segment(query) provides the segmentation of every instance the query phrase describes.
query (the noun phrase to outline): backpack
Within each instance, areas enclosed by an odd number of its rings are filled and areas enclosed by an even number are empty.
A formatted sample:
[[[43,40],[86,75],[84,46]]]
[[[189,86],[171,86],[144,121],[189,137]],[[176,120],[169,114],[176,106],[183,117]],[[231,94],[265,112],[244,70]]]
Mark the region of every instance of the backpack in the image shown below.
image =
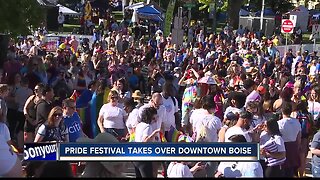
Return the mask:
[[[311,120],[309,112],[308,114],[303,113],[299,111],[297,114],[297,117],[296,117],[299,121],[301,125],[301,134],[302,138],[309,137],[307,136],[311,135],[312,131],[312,118]]]

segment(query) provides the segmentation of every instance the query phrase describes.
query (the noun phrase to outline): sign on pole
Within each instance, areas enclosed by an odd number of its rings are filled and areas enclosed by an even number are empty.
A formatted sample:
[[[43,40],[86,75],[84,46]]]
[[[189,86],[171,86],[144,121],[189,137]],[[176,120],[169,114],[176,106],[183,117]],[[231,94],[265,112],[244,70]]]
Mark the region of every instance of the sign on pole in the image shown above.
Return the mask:
[[[289,19],[284,19],[282,20],[281,31],[283,33],[293,33],[294,27],[294,26],[293,22]]]
[[[313,24],[312,27],[312,31],[313,39],[319,39],[320,37],[320,25],[318,24]]]
[[[297,17],[297,15],[290,15],[290,18],[289,19],[293,22],[293,26],[296,27]]]
[[[281,32],[284,33],[285,33],[286,37],[286,47],[285,52],[287,52],[287,37],[288,33],[293,33],[294,27],[294,26],[293,22],[289,19],[283,19],[282,21],[281,28]]]

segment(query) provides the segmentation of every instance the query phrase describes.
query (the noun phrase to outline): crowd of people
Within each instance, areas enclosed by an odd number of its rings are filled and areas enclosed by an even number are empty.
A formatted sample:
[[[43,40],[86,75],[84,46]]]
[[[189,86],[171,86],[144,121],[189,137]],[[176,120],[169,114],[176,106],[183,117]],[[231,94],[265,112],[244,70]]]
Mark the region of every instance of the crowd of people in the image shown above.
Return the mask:
[[[277,49],[278,40],[275,36],[268,38],[261,34],[250,31],[233,30],[228,24],[219,34],[208,34],[200,27],[194,27],[192,31],[188,31],[186,43],[178,46],[172,42],[172,34],[164,38],[162,30],[155,30],[149,37],[134,33],[136,28],[121,27],[107,30],[103,36],[97,36],[92,46],[86,41],[80,41],[71,36],[58,43],[56,52],[49,53],[42,49],[41,38],[31,38],[16,42],[12,39],[9,43],[7,60],[4,64],[1,75],[0,96],[0,152],[0,159],[5,161],[0,166],[0,176],[22,176],[21,162],[10,146],[16,147],[16,152],[23,152],[24,143],[41,142],[102,142],[106,143],[123,142],[167,142],[162,140],[174,129],[182,132],[179,142],[255,142],[260,144],[260,161],[254,162],[160,162],[133,162],[137,177],[157,177],[158,169],[163,169],[163,177],[305,177],[306,158],[310,147],[312,155],[312,172],[314,177],[319,177],[320,157],[319,133],[316,133],[320,111],[320,92],[319,81],[320,63],[316,52],[294,52],[290,50],[282,57]],[[27,177],[69,176],[77,176],[72,173],[70,163],[64,162],[30,162],[25,169]],[[132,163],[86,162],[82,177],[112,177],[121,175],[127,165]]]

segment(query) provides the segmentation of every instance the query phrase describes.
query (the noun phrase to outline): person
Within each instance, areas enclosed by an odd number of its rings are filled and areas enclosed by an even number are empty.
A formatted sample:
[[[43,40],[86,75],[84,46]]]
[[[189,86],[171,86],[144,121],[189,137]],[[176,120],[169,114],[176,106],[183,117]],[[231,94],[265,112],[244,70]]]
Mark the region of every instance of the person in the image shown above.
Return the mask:
[[[320,177],[320,131],[318,131],[313,137],[313,138],[310,144],[310,150],[312,154],[311,165],[312,163],[312,174],[314,178],[316,178]],[[315,125],[318,130],[320,128],[320,124],[318,120],[317,123]]]
[[[132,97],[137,104],[138,109],[139,108],[144,105],[144,101],[142,100],[144,100],[144,96],[141,92],[140,90],[136,90],[132,95]]]
[[[282,105],[281,109],[282,113],[282,119],[279,120],[278,123],[281,134],[284,141],[286,152],[286,160],[283,166],[285,170],[285,176],[288,177],[293,177],[298,174],[297,173],[298,169],[300,165],[300,158],[296,156],[299,154],[299,150],[301,143],[301,126],[298,120],[294,118],[290,117],[290,116],[292,112],[292,106],[290,102],[283,102]]]
[[[96,177],[103,178],[103,177],[107,178],[111,178],[124,177],[124,175],[123,174],[126,168],[126,164],[127,163],[118,161],[119,162],[113,161],[114,162],[96,161],[85,162],[85,167],[81,177],[87,178],[92,177],[92,178]],[[77,139],[77,143],[103,143],[107,144],[112,143],[112,144],[116,143],[120,143],[119,142],[112,134],[108,133],[100,133],[93,139],[91,139],[87,137],[81,137]]]
[[[126,127],[127,113],[123,109],[119,107],[119,95],[117,91],[113,90],[111,90],[109,94],[109,103],[103,105],[100,110],[99,112],[99,116],[97,122],[98,125],[101,133],[105,132],[109,133],[113,135],[120,140],[121,138],[125,137],[127,128]]]
[[[219,131],[218,136],[218,142],[225,142],[225,134],[228,129],[229,128],[233,126],[237,123],[238,117],[237,115],[232,112],[230,112],[226,115],[226,119],[223,123],[223,125]]]
[[[59,12],[58,19],[57,19],[59,27],[58,30],[59,33],[63,33],[63,26],[65,19],[65,18],[62,12]]]
[[[298,170],[298,176],[302,178],[305,174],[306,163],[309,147],[309,141],[311,136],[313,136],[314,132],[314,123],[313,116],[308,111],[308,102],[306,101],[301,101],[295,106],[294,107],[291,116],[292,117],[297,119],[301,125],[301,145],[299,149],[299,153],[301,164]]]
[[[157,93],[153,93],[151,99],[148,104],[146,104],[140,107],[139,110],[138,118],[138,122],[141,122],[142,116],[145,108],[154,107],[157,111],[157,117],[156,121],[151,122],[152,129],[161,129],[161,133],[164,134],[165,134],[164,129],[164,122],[165,124],[167,120],[166,117],[166,109],[163,105],[162,97],[161,94],[156,92]],[[160,167],[160,162],[153,162],[153,169],[154,175],[155,177],[157,172],[159,165]],[[162,142],[162,140],[160,137],[160,133],[157,133],[155,136],[155,142]]]
[[[165,83],[165,84],[163,87],[163,91],[160,93],[162,97],[162,102],[166,109],[166,117],[167,121],[164,124],[164,130],[166,134],[170,129],[171,126],[175,128],[176,128],[176,123],[175,114],[178,113],[178,109],[179,109],[177,100],[174,96],[173,91],[173,85],[169,83]]]
[[[202,162],[198,162],[191,168],[190,169],[187,162],[181,162],[177,161],[179,162],[172,162],[169,164],[167,172],[168,172],[168,178],[190,178],[194,177],[193,174],[197,172],[199,170],[204,168],[204,164]]]
[[[24,127],[26,119],[26,118],[23,111],[26,101],[33,93],[33,91],[29,88],[28,87],[28,79],[24,77],[21,80],[20,87],[17,88],[15,94],[15,102],[17,102],[17,112],[16,117],[19,122],[19,123],[17,126],[17,130],[16,130],[19,148],[21,149],[23,148],[24,136],[23,137],[24,131]]]
[[[218,167],[218,169],[214,176],[214,177],[219,178],[217,177],[232,178],[262,178],[263,176],[263,170],[261,165],[260,162],[221,162]],[[235,134],[226,139],[230,142],[236,142],[240,143],[243,142],[247,142],[245,136],[241,134]]]
[[[76,111],[76,103],[73,99],[69,98],[68,98],[64,100],[63,100],[62,104],[63,112],[63,122],[67,129],[68,129],[69,137],[69,142],[76,142],[76,140],[80,137],[85,136],[84,132],[83,132],[80,118],[79,114]]]
[[[7,115],[8,109],[7,104],[5,100],[6,96],[7,97],[9,93],[9,86],[6,84],[0,84],[0,109],[2,110],[1,113],[2,113],[0,117],[2,122],[8,123],[7,120]]]
[[[247,111],[243,111],[239,114],[239,118],[236,124],[232,127],[228,128],[228,129],[225,134],[225,142],[230,142],[229,138],[233,135],[237,134],[241,134],[245,137],[247,142],[252,142],[252,137],[249,133],[249,131],[252,121],[253,117],[252,113],[251,113]]]
[[[68,131],[68,130],[65,125],[61,122],[63,119],[63,111],[61,107],[57,106],[55,106],[55,107],[51,109],[47,118],[46,122],[40,126],[35,137],[34,142],[38,143],[39,142],[53,142],[51,141],[60,142],[69,142]]]
[[[42,91],[44,87],[45,86],[41,83],[38,84],[37,84],[34,90],[34,93],[36,94],[29,96],[29,98],[25,102],[23,110],[26,122],[25,121],[24,130],[24,142],[26,143],[32,143],[35,137],[36,121],[36,107],[37,103],[41,100],[42,96]]]
[[[153,107],[147,107],[143,109],[141,116],[141,122],[136,126],[135,131],[135,142],[156,142],[155,139],[156,135],[160,133],[160,128],[157,129],[153,129],[152,125],[150,124],[155,123],[158,121],[157,109]],[[137,179],[138,178],[143,178],[150,177],[148,178],[154,177],[154,172],[153,174],[154,169],[152,161],[136,161],[138,162],[133,162],[135,169]]]
[[[4,178],[8,177],[23,177],[22,170],[22,166],[21,161],[17,155],[17,154],[13,152],[12,148],[10,147],[2,133],[0,133],[0,159],[1,163],[0,168],[0,176]]]
[[[190,113],[193,107],[194,102],[196,98],[196,97],[200,95],[198,92],[197,86],[197,82],[200,76],[199,75],[195,69],[193,69],[189,64],[182,78],[180,79],[178,84],[181,86],[186,86],[186,87],[183,94],[182,101],[182,112],[181,123],[181,127],[184,132],[187,132],[187,126],[189,121],[190,115]]]
[[[260,138],[260,151],[261,155],[265,157],[266,164],[266,168],[264,169],[265,175],[265,177],[284,177],[284,170],[281,165],[285,162],[286,158],[286,151],[284,143],[284,141],[281,136],[281,135],[277,121],[279,119],[275,118],[272,118],[265,122],[266,125],[263,132],[261,133]]]
[[[42,90],[41,94],[42,96],[38,103],[37,102],[36,109],[36,132],[37,132],[39,127],[44,123],[45,123],[48,117],[48,115],[53,106],[52,103],[52,102],[54,95],[53,89],[50,86],[46,85]]]
[[[218,140],[218,133],[222,126],[221,121],[219,118],[212,114],[215,112],[216,105],[214,101],[211,100],[215,97],[211,95],[207,95],[202,98],[201,103],[202,101],[202,107],[204,110],[202,115],[197,117],[199,118],[193,123],[193,132],[195,132],[196,136],[196,142],[217,142]],[[206,168],[205,166],[206,173],[206,177],[211,177],[214,172],[215,172],[218,165],[217,162],[213,162],[209,161],[210,162],[206,162]]]

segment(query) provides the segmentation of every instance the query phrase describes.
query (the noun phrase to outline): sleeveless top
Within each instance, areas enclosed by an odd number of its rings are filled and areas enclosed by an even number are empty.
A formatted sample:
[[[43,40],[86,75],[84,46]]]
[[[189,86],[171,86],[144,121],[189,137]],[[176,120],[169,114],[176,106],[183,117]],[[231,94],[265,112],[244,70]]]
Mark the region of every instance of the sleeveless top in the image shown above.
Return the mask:
[[[29,115],[31,119],[36,120],[36,103],[34,101],[36,97],[35,94],[27,108],[27,114]]]

